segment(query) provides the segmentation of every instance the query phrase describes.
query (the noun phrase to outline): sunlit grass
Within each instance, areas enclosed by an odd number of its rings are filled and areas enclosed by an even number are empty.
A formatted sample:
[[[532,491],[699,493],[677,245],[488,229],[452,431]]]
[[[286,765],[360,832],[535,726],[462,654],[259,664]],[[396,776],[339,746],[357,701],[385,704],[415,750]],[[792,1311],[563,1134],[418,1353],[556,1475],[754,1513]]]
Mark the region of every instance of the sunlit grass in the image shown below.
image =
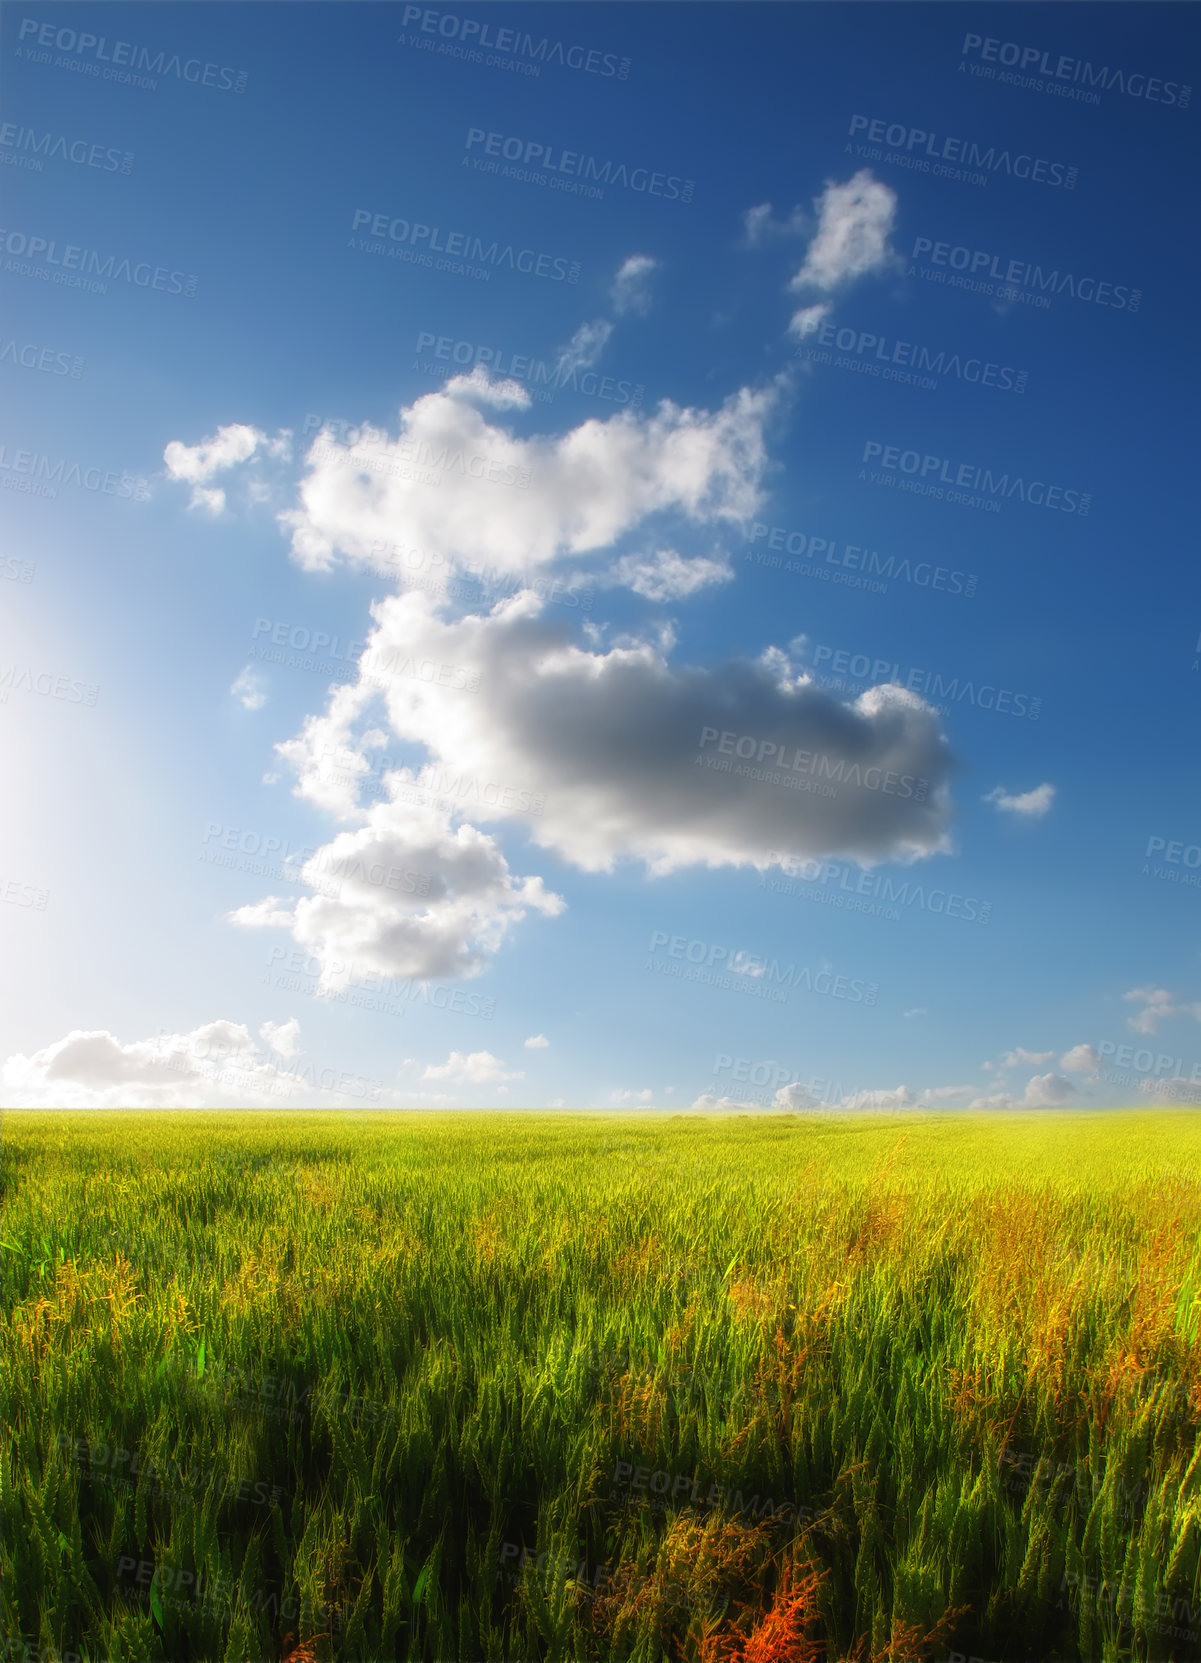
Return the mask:
[[[319,1659],[703,1659],[705,1663],[821,1663],[841,1659],[1181,1659],[1201,1657],[1201,1121],[1186,1112],[838,1120],[780,1117],[637,1119],[559,1115],[5,1114],[3,1133],[4,1634],[57,1659],[276,1660],[305,1641]]]

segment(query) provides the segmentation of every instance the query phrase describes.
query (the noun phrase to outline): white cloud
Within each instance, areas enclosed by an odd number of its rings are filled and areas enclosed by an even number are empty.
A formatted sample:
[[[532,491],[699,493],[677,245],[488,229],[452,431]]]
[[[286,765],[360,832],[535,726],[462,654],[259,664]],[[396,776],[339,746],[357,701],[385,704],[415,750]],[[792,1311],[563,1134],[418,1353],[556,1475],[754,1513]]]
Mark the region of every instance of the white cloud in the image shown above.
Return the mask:
[[[905,1085],[890,1089],[860,1090],[829,1100],[815,1096],[807,1086],[794,1081],[778,1089],[771,1100],[770,1111],[780,1113],[818,1113],[826,1115],[895,1113],[946,1107],[950,1099],[970,1095],[971,1087],[951,1087],[937,1088],[917,1094]],[[691,1107],[709,1112],[757,1112],[758,1104],[734,1098],[716,1098],[707,1094],[695,1101]]]
[[[280,460],[290,454],[291,433],[285,430],[274,439],[255,427],[234,423],[219,428],[216,434],[191,447],[175,439],[166,444],[163,455],[168,477],[193,485],[190,505],[218,515],[225,508],[225,492],[219,488],[208,488],[208,483],[215,475],[245,463],[258,452]]]
[[[1019,1047],[1008,1053],[1004,1056],[1001,1067],[1010,1068],[1021,1066],[1036,1066],[1051,1060],[1055,1053],[1051,1050],[1040,1052],[1035,1052]]]
[[[992,1110],[1002,1112],[1018,1109],[1052,1107],[1061,1105],[1078,1095],[1078,1087],[1063,1074],[1049,1073],[1031,1076],[1020,1096],[1007,1091],[999,1091],[985,1097],[976,1097],[967,1106],[974,1110]]]
[[[503,1063],[489,1052],[482,1051],[466,1054],[452,1049],[446,1063],[427,1066],[422,1077],[433,1080],[438,1079],[460,1084],[492,1084],[525,1078],[523,1072],[506,1072]]]
[[[819,224],[803,264],[790,283],[793,292],[813,288],[827,294],[864,275],[883,271],[899,263],[888,241],[896,221],[897,199],[895,192],[874,178],[870,170],[864,169],[842,184],[829,181],[815,204]]]
[[[743,222],[746,243],[752,247],[759,247],[771,239],[802,235],[808,231],[810,224],[808,217],[799,206],[794,206],[787,218],[778,220],[774,217],[772,204],[768,202],[756,205],[745,212]]]
[[[636,1104],[648,1104],[653,1101],[654,1093],[649,1087],[640,1090],[619,1088],[612,1091],[610,1095],[610,1101],[617,1105]]]
[[[378,625],[365,656],[371,683],[333,694],[330,721],[311,717],[300,737],[280,747],[299,775],[299,792],[315,801],[332,799],[324,752],[333,721],[352,750],[353,701],[362,718],[373,700],[384,698],[393,735],[426,748],[433,762],[452,776],[509,783],[544,796],[544,810],[527,829],[536,842],[586,870],[606,870],[619,858],[640,859],[659,872],[689,865],[768,864],[785,854],[802,857],[841,855],[868,864],[888,859],[911,861],[948,846],[950,753],[935,713],[917,696],[896,686],[874,687],[847,704],[815,685],[779,649],[712,668],[673,665],[662,646],[640,641],[593,652],[572,644],[566,624],[545,619],[543,599],[527,590],[481,614],[446,621],[420,591],[390,597],[372,607]],[[843,764],[843,778],[830,795],[789,789],[786,769],[775,784],[756,777],[746,764],[723,772],[704,764],[720,755],[714,742],[702,751],[702,730],[750,736],[756,747],[776,745],[790,759],[799,751],[822,756],[827,778]],[[451,665],[480,680],[478,696],[412,673],[418,664]],[[864,786],[889,774],[928,782],[924,799]],[[406,825],[415,810],[384,805],[371,812],[390,827]],[[516,812],[501,801],[471,805],[476,819],[499,819]],[[397,791],[411,780],[399,774],[387,777]],[[349,795],[342,796],[341,812],[354,812]]]
[[[529,1037],[525,1039],[524,1044],[525,1048],[532,1049],[541,1049],[548,1048],[550,1044],[549,1039],[544,1035],[538,1034]]]
[[[230,693],[237,698],[245,709],[253,711],[262,708],[267,701],[264,678],[260,672],[249,665],[239,675],[231,686]]]
[[[598,587],[626,587],[650,601],[660,603],[684,598],[706,587],[730,581],[735,574],[725,557],[685,557],[672,549],[659,549],[647,554],[628,554],[595,580]]]
[[[825,1106],[804,1087],[798,1083],[790,1083],[776,1091],[773,1101],[773,1108],[786,1112],[803,1112]],[[723,1102],[730,1100],[722,1098]]]
[[[1074,1083],[1064,1075],[1049,1072],[1043,1075],[1036,1075],[1029,1080],[1022,1100],[1025,1106],[1034,1107],[1056,1106],[1076,1095],[1077,1089]]]
[[[258,902],[245,905],[237,909],[229,915],[229,921],[244,927],[279,927],[290,928],[294,920],[294,901],[272,895],[264,898]]]
[[[231,922],[250,927],[283,927],[322,964],[318,990],[327,995],[373,974],[422,979],[475,976],[484,969],[511,926],[532,910],[554,917],[564,909],[562,899],[546,890],[539,876],[515,880],[495,839],[471,825],[452,826],[445,810],[433,805],[391,800],[374,804],[360,827],[339,833],[300,870],[302,880],[323,890],[287,905],[274,896],[231,913]]]
[[[208,480],[215,474],[248,459],[266,437],[261,431],[245,424],[235,423],[219,428],[216,434],[194,446],[187,446],[179,441],[169,441],[164,450],[164,459],[169,475],[173,478],[194,483]]]
[[[763,429],[783,386],[736,392],[715,411],[684,408],[664,399],[654,412],[621,410],[604,419],[590,418],[562,435],[519,437],[490,412],[529,407],[529,393],[517,383],[495,382],[479,372],[454,378],[400,410],[398,435],[365,426],[343,444],[331,432],[318,436],[308,453],[297,506],[278,516],[291,533],[293,556],[308,570],[328,570],[340,557],[351,563],[378,564],[381,549],[418,548],[429,565],[488,564],[508,572],[524,572],[554,559],[609,548],[650,515],[672,512],[698,525],[742,525],[761,505],[760,481],[767,462]]]
[[[1139,1091],[1141,1095],[1151,1097],[1161,1102],[1178,1103],[1201,1104],[1201,1087],[1180,1077],[1174,1078],[1146,1078],[1139,1082]]]
[[[982,800],[995,806],[1001,811],[1029,819],[1036,819],[1045,816],[1050,809],[1056,794],[1056,787],[1050,783],[1044,783],[1023,794],[1010,794],[999,785],[984,796]]]
[[[1140,1004],[1144,1007],[1128,1019],[1128,1026],[1134,1031],[1150,1035],[1156,1033],[1160,1023],[1177,1016],[1188,1016],[1201,1022],[1201,1002],[1187,1002],[1175,1003],[1172,995],[1168,990],[1147,985],[1122,994],[1124,1001]]]
[[[789,326],[790,333],[802,340],[818,331],[832,312],[831,303],[821,302],[799,309],[794,313]]]
[[[613,333],[613,324],[604,318],[582,324],[561,353],[557,362],[556,373],[560,379],[566,379],[579,370],[590,368],[598,362],[608,341]]]
[[[893,1112],[918,1106],[918,1099],[906,1085],[892,1089],[863,1091],[847,1096],[842,1106],[848,1111]]]
[[[716,1097],[710,1094],[702,1094],[689,1105],[688,1112],[703,1114],[728,1115],[738,1114],[743,1115],[764,1112],[757,1104],[728,1097]]]
[[[259,1030],[260,1037],[268,1047],[286,1060],[290,1060],[296,1053],[299,1047],[300,1024],[297,1019],[291,1018],[285,1023],[264,1022]]]
[[[276,745],[277,753],[302,776],[297,792],[319,808],[343,819],[356,818],[360,781],[366,781],[373,765],[368,753],[385,745],[387,736],[374,728],[355,735],[356,724],[373,696],[370,686],[345,684],[331,692],[325,713],[306,717],[300,736]]]
[[[902,1013],[904,1019],[911,1019],[921,1017],[928,1014],[928,1008],[924,1007],[914,1007]]]
[[[649,256],[639,254],[628,257],[617,271],[610,290],[611,299],[618,315],[629,313],[644,315],[649,312],[651,304],[650,281],[660,262]]]
[[[77,1030],[33,1055],[11,1055],[0,1072],[7,1106],[83,1108],[151,1107],[182,1108],[238,1103],[264,1104],[301,1095],[333,1101],[331,1094],[313,1088],[301,1072],[285,1072],[260,1052],[245,1025],[219,1019],[182,1034],[161,1034],[156,1038],[123,1043],[106,1030]],[[278,1052],[286,1060],[292,1053]]]
[[[974,1085],[966,1084],[927,1088],[917,1092],[905,1084],[889,1089],[857,1090],[830,1101],[816,1098],[805,1086],[794,1082],[776,1091],[771,1103],[772,1113],[811,1113],[834,1116],[860,1114],[947,1113],[962,1109],[999,1111],[1060,1106],[1077,1096],[1077,1087],[1063,1075],[1049,1073],[1031,1078],[1019,1096],[1003,1091],[984,1097],[978,1096]],[[691,1104],[694,1111],[717,1113],[747,1113],[759,1111],[756,1103],[705,1094]]]
[[[1061,1069],[1068,1073],[1094,1073],[1099,1069],[1100,1061],[1097,1051],[1091,1044],[1082,1043],[1065,1052],[1059,1060]]]

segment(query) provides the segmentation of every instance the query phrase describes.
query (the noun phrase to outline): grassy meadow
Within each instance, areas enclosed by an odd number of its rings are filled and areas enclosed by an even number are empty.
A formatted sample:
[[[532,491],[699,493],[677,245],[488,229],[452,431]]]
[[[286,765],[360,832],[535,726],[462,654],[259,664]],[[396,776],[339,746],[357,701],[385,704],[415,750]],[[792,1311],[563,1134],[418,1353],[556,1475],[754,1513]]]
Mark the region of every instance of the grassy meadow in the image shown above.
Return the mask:
[[[741,1663],[1201,1659],[1201,1117],[1185,1111],[1074,1115],[635,1118],[537,1114],[5,1113],[0,1148],[3,1348],[3,1658],[159,1663],[627,1659]]]

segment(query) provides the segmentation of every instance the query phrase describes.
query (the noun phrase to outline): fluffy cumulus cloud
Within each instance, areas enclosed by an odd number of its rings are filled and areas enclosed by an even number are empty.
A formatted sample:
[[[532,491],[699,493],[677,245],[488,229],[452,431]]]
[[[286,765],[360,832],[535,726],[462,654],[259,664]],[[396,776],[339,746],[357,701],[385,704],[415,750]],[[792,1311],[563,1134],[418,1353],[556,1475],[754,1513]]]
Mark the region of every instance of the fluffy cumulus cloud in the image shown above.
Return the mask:
[[[785,856],[911,861],[948,847],[950,755],[935,712],[912,692],[879,686],[846,703],[819,687],[782,648],[706,668],[675,662],[672,626],[612,640],[594,623],[573,637],[569,618],[528,587],[487,610],[455,616],[456,604],[416,588],[378,601],[358,683],[332,689],[327,707],[278,749],[297,777],[297,792],[344,824],[301,873],[313,893],[285,901],[271,895],[231,915],[240,926],[283,928],[320,963],[325,994],[375,974],[425,979],[477,975],[526,913],[553,917],[563,905],[538,876],[515,877],[496,839],[473,823],[513,818],[535,796],[543,811],[522,823],[533,841],[584,870],[601,871],[628,857],[662,873],[685,865],[768,864]],[[786,384],[739,390],[712,411],[661,402],[654,412],[623,410],[555,436],[517,434],[510,417],[531,403],[520,384],[464,375],[401,409],[396,434],[372,428],[319,435],[306,455],[294,504],[281,515],[301,565],[323,571],[341,561],[374,568],[397,549],[416,549],[430,567],[490,567],[522,575],[552,560],[604,557],[599,585],[619,586],[660,605],[731,578],[720,554],[682,555],[674,545],[681,523],[713,533],[744,524],[761,508],[767,426]],[[257,429],[232,426],[199,446],[168,446],[172,472],[198,485],[266,448]],[[397,742],[442,776],[487,785],[433,804],[414,789],[414,770],[377,760]],[[655,262],[636,255],[618,273],[615,305],[629,310]],[[576,353],[600,351],[605,329],[576,336]],[[658,540],[669,515],[672,543]]]
[[[295,1055],[299,1045],[300,1025],[297,1019],[293,1018],[284,1023],[265,1022],[259,1029],[260,1037],[268,1047],[286,1060]]]
[[[884,1089],[836,1090],[828,1095],[829,1081],[791,1082],[776,1090],[773,1096],[751,1100],[705,1093],[691,1104],[694,1111],[717,1114],[759,1112],[838,1115],[857,1114],[923,1113],[958,1110],[1004,1112],[1057,1109],[1106,1101],[1114,1095],[1099,1092],[1101,1058],[1092,1043],[1079,1043],[1058,1057],[1058,1069],[1034,1073],[1023,1082],[1009,1086],[999,1077],[995,1089],[984,1095],[972,1084],[915,1089],[905,1085]],[[1165,1103],[1201,1103],[1201,1085],[1178,1074],[1173,1077],[1146,1078],[1139,1085],[1140,1094]],[[1033,1051],[1019,1046],[999,1060],[983,1063],[984,1071],[1002,1075],[1009,1069],[1025,1070],[1054,1060],[1055,1051]]]
[[[1064,1074],[1049,1073],[1030,1077],[1023,1090],[1000,1090],[985,1096],[972,1096],[967,1108],[1004,1111],[1018,1109],[1059,1107],[1078,1096],[1078,1086]]]
[[[505,421],[506,411],[530,407],[527,389],[477,373],[458,377],[400,410],[397,435],[365,425],[341,440],[326,430],[309,447],[297,505],[279,516],[291,533],[293,556],[308,570],[327,570],[339,560],[377,567],[390,551],[416,548],[431,565],[487,564],[509,572],[523,572],[559,558],[609,549],[648,516],[670,512],[695,525],[741,525],[757,510],[766,456],[763,428],[779,397],[779,388],[741,389],[713,411],[684,408],[664,399],[653,412],[626,409],[555,436],[518,436]]]
[[[372,695],[368,684],[345,684],[331,691],[325,712],[307,717],[299,736],[276,745],[277,753],[301,776],[297,794],[309,800],[314,806],[341,819],[356,819],[360,789],[372,775],[375,753],[387,744],[387,734],[378,728],[361,729],[360,718]]]
[[[660,263],[652,257],[642,254],[635,254],[627,258],[617,271],[609,291],[614,309],[619,316],[627,314],[646,315],[652,305],[651,280]]]
[[[840,1091],[831,1099],[821,1095],[810,1085],[791,1082],[776,1090],[767,1112],[788,1114],[855,1115],[880,1115],[939,1110],[962,1105],[971,1094],[971,1087],[935,1088],[916,1093],[905,1085],[881,1089],[862,1089],[846,1093]],[[705,1094],[695,1100],[691,1106],[694,1111],[706,1113],[732,1113],[763,1112],[743,1099]]]
[[[865,168],[841,184],[830,179],[814,203],[816,222],[796,206],[786,219],[776,219],[770,203],[761,203],[746,211],[743,221],[745,244],[755,249],[773,240],[812,233],[803,263],[790,280],[789,291],[805,298],[790,319],[789,333],[800,341],[818,332],[834,313],[831,297],[859,278],[899,268],[901,262],[890,241],[896,223],[897,201],[896,193]]]
[[[864,168],[843,184],[829,181],[816,203],[817,229],[802,264],[790,283],[791,292],[830,295],[859,278],[895,268],[900,262],[889,241],[896,221],[897,197],[893,191]],[[789,330],[798,337],[813,333],[828,316],[828,307],[812,301],[794,314]]]
[[[1128,1026],[1135,1032],[1151,1035],[1157,1032],[1160,1023],[1181,1015],[1201,1022],[1201,1002],[1178,1001],[1169,990],[1148,985],[1127,991],[1122,997],[1125,1001],[1140,1007],[1128,1020]]]
[[[843,183],[829,182],[815,204],[819,223],[803,264],[792,281],[793,290],[808,288],[829,292],[859,277],[888,269],[897,259],[889,240],[896,221],[897,196],[865,168]]]
[[[652,602],[661,603],[682,599],[704,588],[731,581],[735,573],[724,556],[684,556],[672,549],[658,549],[647,554],[625,554],[607,571],[594,580],[598,587],[624,587]]]
[[[563,909],[562,899],[546,890],[540,877],[515,879],[496,840],[471,824],[452,825],[444,808],[400,799],[373,804],[362,825],[339,833],[301,868],[301,878],[318,892],[287,903],[275,897],[235,910],[230,920],[245,927],[282,927],[320,963],[319,991],[327,995],[374,975],[421,979],[473,977],[483,969],[511,926],[531,910],[553,917]]]
[[[1010,794],[1001,785],[988,792],[982,800],[995,806],[999,811],[1024,819],[1040,819],[1049,812],[1056,794],[1056,788],[1053,784],[1044,782],[1032,790],[1019,794]]]
[[[620,858],[640,859],[659,872],[689,865],[769,865],[780,858],[843,855],[866,863],[915,859],[947,847],[951,756],[936,715],[919,697],[896,686],[875,687],[847,704],[817,686],[779,650],[709,668],[673,664],[661,642],[635,641],[596,650],[572,642],[566,625],[548,620],[543,599],[526,590],[483,614],[446,620],[420,591],[387,598],[372,609],[378,625],[362,661],[363,681],[333,694],[329,721],[313,717],[301,735],[281,748],[299,775],[299,792],[330,806],[337,801],[326,761],[332,733],[353,756],[353,714],[372,720],[381,700],[396,738],[423,746],[443,777],[498,782],[544,798],[544,808],[529,828],[532,839],[583,869],[604,871]],[[516,811],[501,794],[471,802],[475,818],[502,818]],[[372,810],[399,838],[412,810]],[[396,773],[384,778],[397,794],[411,782]],[[353,810],[342,773],[342,813]]]
[[[904,1084],[893,1088],[863,1089],[837,1095],[830,1101],[808,1086],[795,1082],[784,1085],[771,1098],[769,1112],[829,1115],[869,1115],[938,1113],[964,1109],[1000,1111],[1058,1107],[1075,1099],[1079,1089],[1064,1075],[1051,1072],[1034,1076],[1018,1092],[1000,1091],[983,1097],[973,1085],[954,1085],[916,1090]],[[712,1113],[744,1113],[756,1111],[757,1106],[741,1099],[704,1094],[692,1103],[693,1111]]]
[[[470,1084],[474,1085],[495,1084],[525,1078],[521,1071],[507,1072],[502,1061],[486,1051],[463,1053],[452,1049],[446,1063],[426,1066],[423,1078],[433,1080],[443,1080],[458,1084]]]
[[[550,1044],[549,1039],[544,1035],[538,1034],[526,1038],[524,1042],[524,1047],[528,1049],[541,1049],[548,1048]]]
[[[246,1026],[221,1019],[182,1034],[162,1034],[155,1038],[123,1042],[106,1030],[76,1031],[34,1054],[10,1056],[0,1072],[6,1106],[85,1108],[150,1107],[181,1108],[231,1104],[266,1104],[303,1096],[339,1101],[337,1086],[348,1086],[353,1098],[355,1085],[347,1077],[328,1073],[332,1094],[323,1089],[323,1077],[300,1068],[283,1069],[256,1045]],[[286,1063],[295,1055],[299,1025],[293,1021],[274,1029],[275,1040],[284,1039],[282,1048],[268,1037],[269,1023],[261,1030],[270,1049]]]
[[[989,1095],[979,1096],[971,1090],[968,1108],[1001,1110],[1060,1106],[1079,1094],[1079,1088],[1069,1075],[1095,1075],[1098,1064],[1097,1053],[1091,1044],[1079,1044],[1066,1051],[1057,1059],[1062,1073],[1051,1072],[1031,1075],[1023,1087],[1011,1086],[1004,1077],[1011,1071],[1022,1071],[1042,1067],[1056,1059],[1057,1053],[1054,1049],[1036,1050],[1019,1046],[1003,1054],[999,1060],[986,1061],[981,1065],[984,1072],[995,1075],[997,1089]]]
[[[225,491],[210,484],[214,477],[247,462],[258,454],[281,460],[290,454],[291,434],[286,431],[274,437],[246,424],[234,423],[219,428],[215,434],[195,445],[189,446],[178,440],[169,441],[164,450],[164,460],[169,478],[192,485],[190,506],[216,514],[224,510],[226,504]]]
[[[850,1112],[889,1113],[902,1112],[919,1106],[919,1099],[905,1084],[892,1089],[866,1090],[853,1094],[845,1100],[843,1106]]]
[[[1062,1074],[1048,1073],[1031,1077],[1027,1084],[1022,1102],[1027,1107],[1049,1107],[1061,1105],[1077,1095],[1077,1088],[1073,1081]]]

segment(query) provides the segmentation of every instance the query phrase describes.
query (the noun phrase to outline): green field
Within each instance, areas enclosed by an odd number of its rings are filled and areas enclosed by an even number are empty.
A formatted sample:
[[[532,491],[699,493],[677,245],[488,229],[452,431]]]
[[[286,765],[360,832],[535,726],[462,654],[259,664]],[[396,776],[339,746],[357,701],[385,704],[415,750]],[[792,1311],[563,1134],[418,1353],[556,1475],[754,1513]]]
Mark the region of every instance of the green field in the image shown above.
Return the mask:
[[[638,1118],[534,1114],[6,1113],[3,1125],[3,1619],[8,1659],[249,1660],[703,1659],[703,1663],[832,1663],[836,1660],[1198,1659],[1201,1643],[1201,1117],[1186,1112],[1005,1116]]]

